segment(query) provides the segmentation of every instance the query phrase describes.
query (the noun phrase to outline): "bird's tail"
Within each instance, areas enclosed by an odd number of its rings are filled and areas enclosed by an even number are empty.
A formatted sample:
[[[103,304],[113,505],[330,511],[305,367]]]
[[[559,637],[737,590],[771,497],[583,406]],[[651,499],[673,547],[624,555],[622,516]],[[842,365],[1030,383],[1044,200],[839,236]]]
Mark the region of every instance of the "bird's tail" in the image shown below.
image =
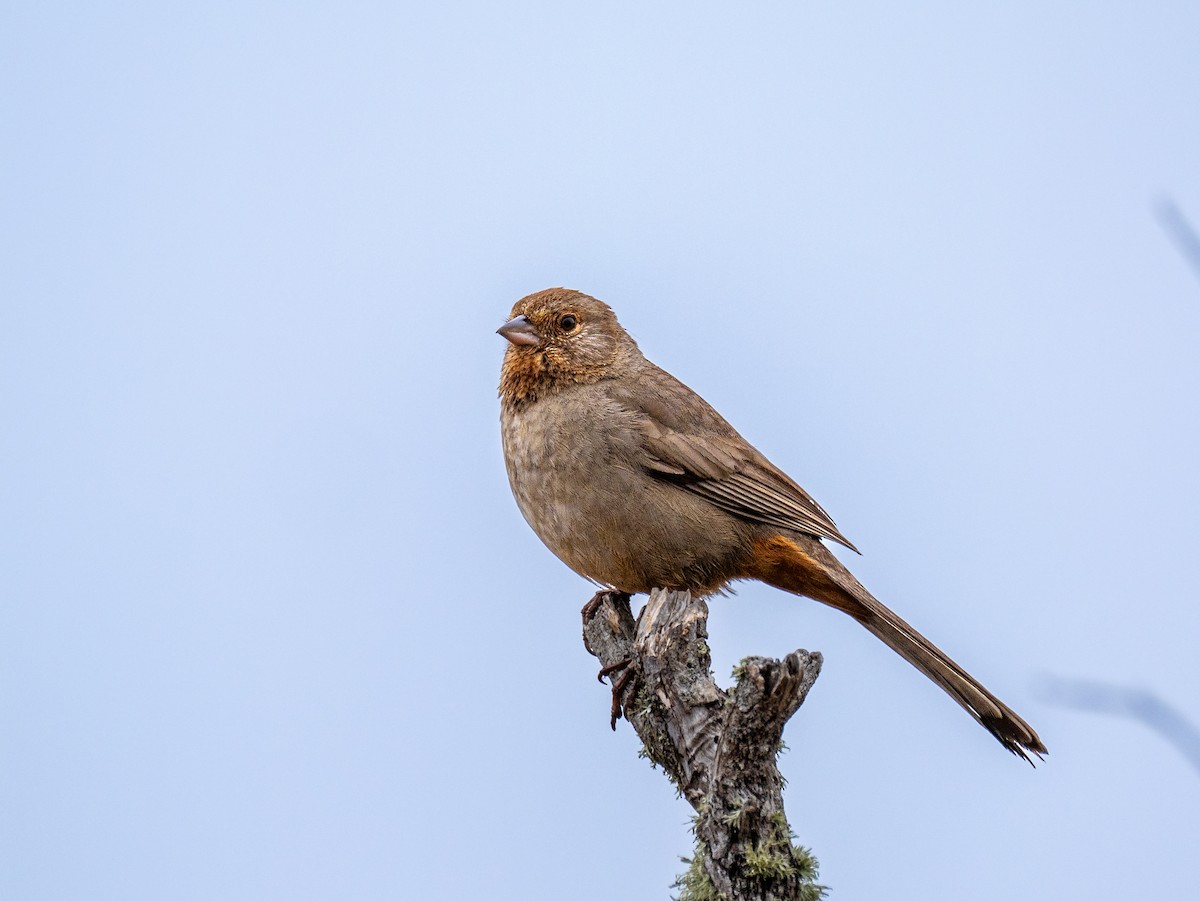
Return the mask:
[[[1011,752],[1032,763],[1029,753],[1040,757],[1048,751],[1035,731],[1020,717],[929,640],[870,594],[844,566],[816,539],[777,535],[758,542],[748,575],[790,592],[811,597],[850,615],[949,694]]]

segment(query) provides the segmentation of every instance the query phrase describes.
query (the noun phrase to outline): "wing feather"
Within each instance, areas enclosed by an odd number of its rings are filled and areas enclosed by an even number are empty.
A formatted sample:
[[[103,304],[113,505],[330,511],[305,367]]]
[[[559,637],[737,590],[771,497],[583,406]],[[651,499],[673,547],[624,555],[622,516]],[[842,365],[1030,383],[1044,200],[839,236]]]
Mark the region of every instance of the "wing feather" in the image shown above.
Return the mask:
[[[803,489],[750,445],[705,401],[673,377],[654,366],[639,379],[641,391],[617,389],[620,402],[640,412],[644,455],[643,466],[651,475],[671,481],[709,501],[713,505],[742,518],[829,539],[857,551],[853,544],[843,536],[827,512]],[[687,403],[669,403],[670,398],[679,399],[682,392],[691,395]]]

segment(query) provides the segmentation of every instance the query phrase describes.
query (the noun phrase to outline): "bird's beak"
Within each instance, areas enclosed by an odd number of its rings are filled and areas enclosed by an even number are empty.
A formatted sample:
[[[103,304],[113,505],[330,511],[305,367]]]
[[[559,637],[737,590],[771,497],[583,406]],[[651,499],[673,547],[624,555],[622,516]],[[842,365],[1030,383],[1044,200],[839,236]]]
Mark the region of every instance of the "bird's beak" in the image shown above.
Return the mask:
[[[523,314],[514,318],[499,328],[496,332],[514,345],[535,345],[539,343],[540,337],[529,320]]]

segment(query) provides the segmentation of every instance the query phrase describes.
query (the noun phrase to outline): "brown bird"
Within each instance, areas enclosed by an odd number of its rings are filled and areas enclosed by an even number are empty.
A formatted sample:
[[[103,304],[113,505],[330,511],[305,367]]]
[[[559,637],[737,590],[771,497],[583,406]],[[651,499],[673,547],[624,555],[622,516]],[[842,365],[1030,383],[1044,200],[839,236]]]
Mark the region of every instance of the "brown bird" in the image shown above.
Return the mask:
[[[571,289],[551,288],[522,298],[498,332],[508,340],[500,382],[502,441],[511,488],[522,514],[548,548],[578,574],[600,585],[631,594],[659,589],[686,590],[700,596],[720,592],[733,580],[756,579],[789,592],[815,599],[850,615],[949,694],[1010,751],[1028,760],[1027,751],[1039,756],[1047,751],[1034,729],[924,636],[872,596],[821,542],[827,538],[855,550],[820,505],[741,436],[698,394],[646,359],[606,303]]]

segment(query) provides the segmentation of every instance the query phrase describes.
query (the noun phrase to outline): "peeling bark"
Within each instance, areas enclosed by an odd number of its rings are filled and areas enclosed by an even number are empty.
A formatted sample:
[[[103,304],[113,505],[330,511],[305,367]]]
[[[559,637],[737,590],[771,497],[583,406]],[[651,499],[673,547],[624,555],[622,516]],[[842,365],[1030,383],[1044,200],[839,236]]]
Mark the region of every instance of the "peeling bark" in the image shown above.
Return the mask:
[[[782,803],[783,780],[776,763],[785,723],[799,709],[820,671],[822,655],[798,649],[782,660],[748,657],[735,670],[736,685],[722,690],[712,678],[706,627],[708,605],[686,592],[654,591],[636,622],[631,613],[629,595],[600,591],[584,609],[584,644],[614,675],[614,702],[642,741],[648,758],[663,770],[696,811],[697,850],[688,872],[680,879],[681,901],[815,901],[824,891],[815,882],[816,862],[807,851],[794,845]]]

